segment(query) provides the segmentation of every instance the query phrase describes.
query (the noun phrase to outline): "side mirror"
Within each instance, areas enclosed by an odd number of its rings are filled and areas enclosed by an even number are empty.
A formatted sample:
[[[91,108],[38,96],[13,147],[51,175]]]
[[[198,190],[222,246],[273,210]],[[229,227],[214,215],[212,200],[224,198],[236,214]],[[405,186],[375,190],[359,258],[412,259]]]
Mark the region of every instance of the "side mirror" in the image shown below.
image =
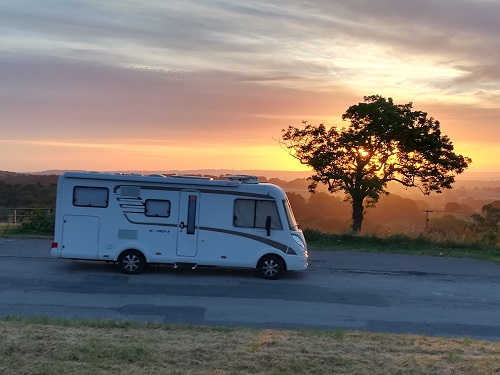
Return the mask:
[[[270,236],[271,224],[271,217],[269,214],[266,218],[266,226],[267,236]]]

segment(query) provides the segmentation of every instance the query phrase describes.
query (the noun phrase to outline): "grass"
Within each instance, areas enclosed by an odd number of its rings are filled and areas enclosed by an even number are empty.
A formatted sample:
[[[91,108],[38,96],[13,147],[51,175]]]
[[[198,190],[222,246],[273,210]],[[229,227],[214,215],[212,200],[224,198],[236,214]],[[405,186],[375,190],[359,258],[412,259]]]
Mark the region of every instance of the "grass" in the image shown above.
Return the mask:
[[[271,375],[286,374],[465,374],[492,374],[500,372],[500,343],[476,341],[469,338],[449,339],[410,335],[377,334],[352,331],[272,330],[163,325],[126,322],[7,317],[0,319],[0,373],[4,375],[25,374],[137,374],[267,374]]]
[[[319,231],[305,228],[304,232],[309,248],[316,250],[373,252],[438,256],[442,256],[460,258],[472,258],[500,262],[500,247],[491,245],[489,246],[480,242],[471,242],[451,240],[447,238],[442,238],[438,236],[425,236],[423,235],[413,236],[402,234],[394,234],[383,237],[372,235],[358,235],[350,233],[332,234],[334,233],[323,233]]]
[[[7,238],[18,238],[35,239],[33,238],[40,239],[53,239],[53,231],[27,231],[22,228],[21,224],[7,223],[0,223],[0,237]]]

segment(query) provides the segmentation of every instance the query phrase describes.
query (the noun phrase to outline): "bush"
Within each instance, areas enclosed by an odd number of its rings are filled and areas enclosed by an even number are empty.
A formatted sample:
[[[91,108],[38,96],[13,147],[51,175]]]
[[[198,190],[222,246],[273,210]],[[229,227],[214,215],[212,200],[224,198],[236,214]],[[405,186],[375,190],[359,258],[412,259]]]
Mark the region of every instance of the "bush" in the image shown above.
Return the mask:
[[[54,233],[55,223],[55,217],[54,213],[45,212],[38,210],[34,210],[29,213],[27,217],[23,221],[19,229],[19,232],[26,233],[49,234]]]
[[[483,241],[489,245],[494,245],[500,243],[500,208],[496,208],[493,204],[487,204],[482,207],[482,214],[475,214],[471,216],[474,222],[470,228],[473,232],[481,237]]]
[[[324,233],[318,230],[309,228],[305,228],[303,231],[304,236],[306,240],[306,241],[310,241],[313,242],[321,240],[325,235]]]

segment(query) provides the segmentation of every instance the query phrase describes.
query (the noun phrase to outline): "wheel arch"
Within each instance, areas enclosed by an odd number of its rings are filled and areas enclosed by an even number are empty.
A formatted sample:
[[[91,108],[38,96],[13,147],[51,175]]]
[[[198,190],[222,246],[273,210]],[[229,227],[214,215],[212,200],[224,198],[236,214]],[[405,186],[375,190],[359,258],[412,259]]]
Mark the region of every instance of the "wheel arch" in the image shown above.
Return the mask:
[[[148,263],[143,253],[139,250],[131,248],[123,250],[119,255],[117,263],[122,272],[126,274],[138,274],[143,272],[147,267]]]
[[[256,269],[262,278],[270,280],[275,280],[281,277],[284,272],[286,272],[286,263],[282,257],[274,253],[270,253],[262,256],[259,261]]]
[[[260,253],[254,265],[254,268],[257,268],[262,259],[267,256],[274,256],[279,257],[283,265],[285,271],[287,271],[287,263],[282,253],[271,250],[272,251],[265,251]]]
[[[140,252],[145,259],[148,264],[150,261],[148,254],[145,247],[138,243],[127,243],[118,247],[115,254],[115,259],[113,260],[117,261],[124,252],[132,250]]]

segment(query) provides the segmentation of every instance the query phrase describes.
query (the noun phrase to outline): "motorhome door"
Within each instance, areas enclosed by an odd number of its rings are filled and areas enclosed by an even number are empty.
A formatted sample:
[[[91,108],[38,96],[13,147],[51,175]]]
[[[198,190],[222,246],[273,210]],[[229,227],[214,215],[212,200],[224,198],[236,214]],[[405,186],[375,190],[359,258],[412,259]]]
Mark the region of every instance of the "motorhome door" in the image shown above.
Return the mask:
[[[177,255],[182,256],[196,256],[197,252],[198,233],[199,201],[200,196],[198,192],[186,191],[180,192],[178,228]]]
[[[73,215],[64,215],[63,219],[62,242],[62,252],[65,257],[79,259],[97,259],[98,250],[99,228],[100,219],[95,216]]]

